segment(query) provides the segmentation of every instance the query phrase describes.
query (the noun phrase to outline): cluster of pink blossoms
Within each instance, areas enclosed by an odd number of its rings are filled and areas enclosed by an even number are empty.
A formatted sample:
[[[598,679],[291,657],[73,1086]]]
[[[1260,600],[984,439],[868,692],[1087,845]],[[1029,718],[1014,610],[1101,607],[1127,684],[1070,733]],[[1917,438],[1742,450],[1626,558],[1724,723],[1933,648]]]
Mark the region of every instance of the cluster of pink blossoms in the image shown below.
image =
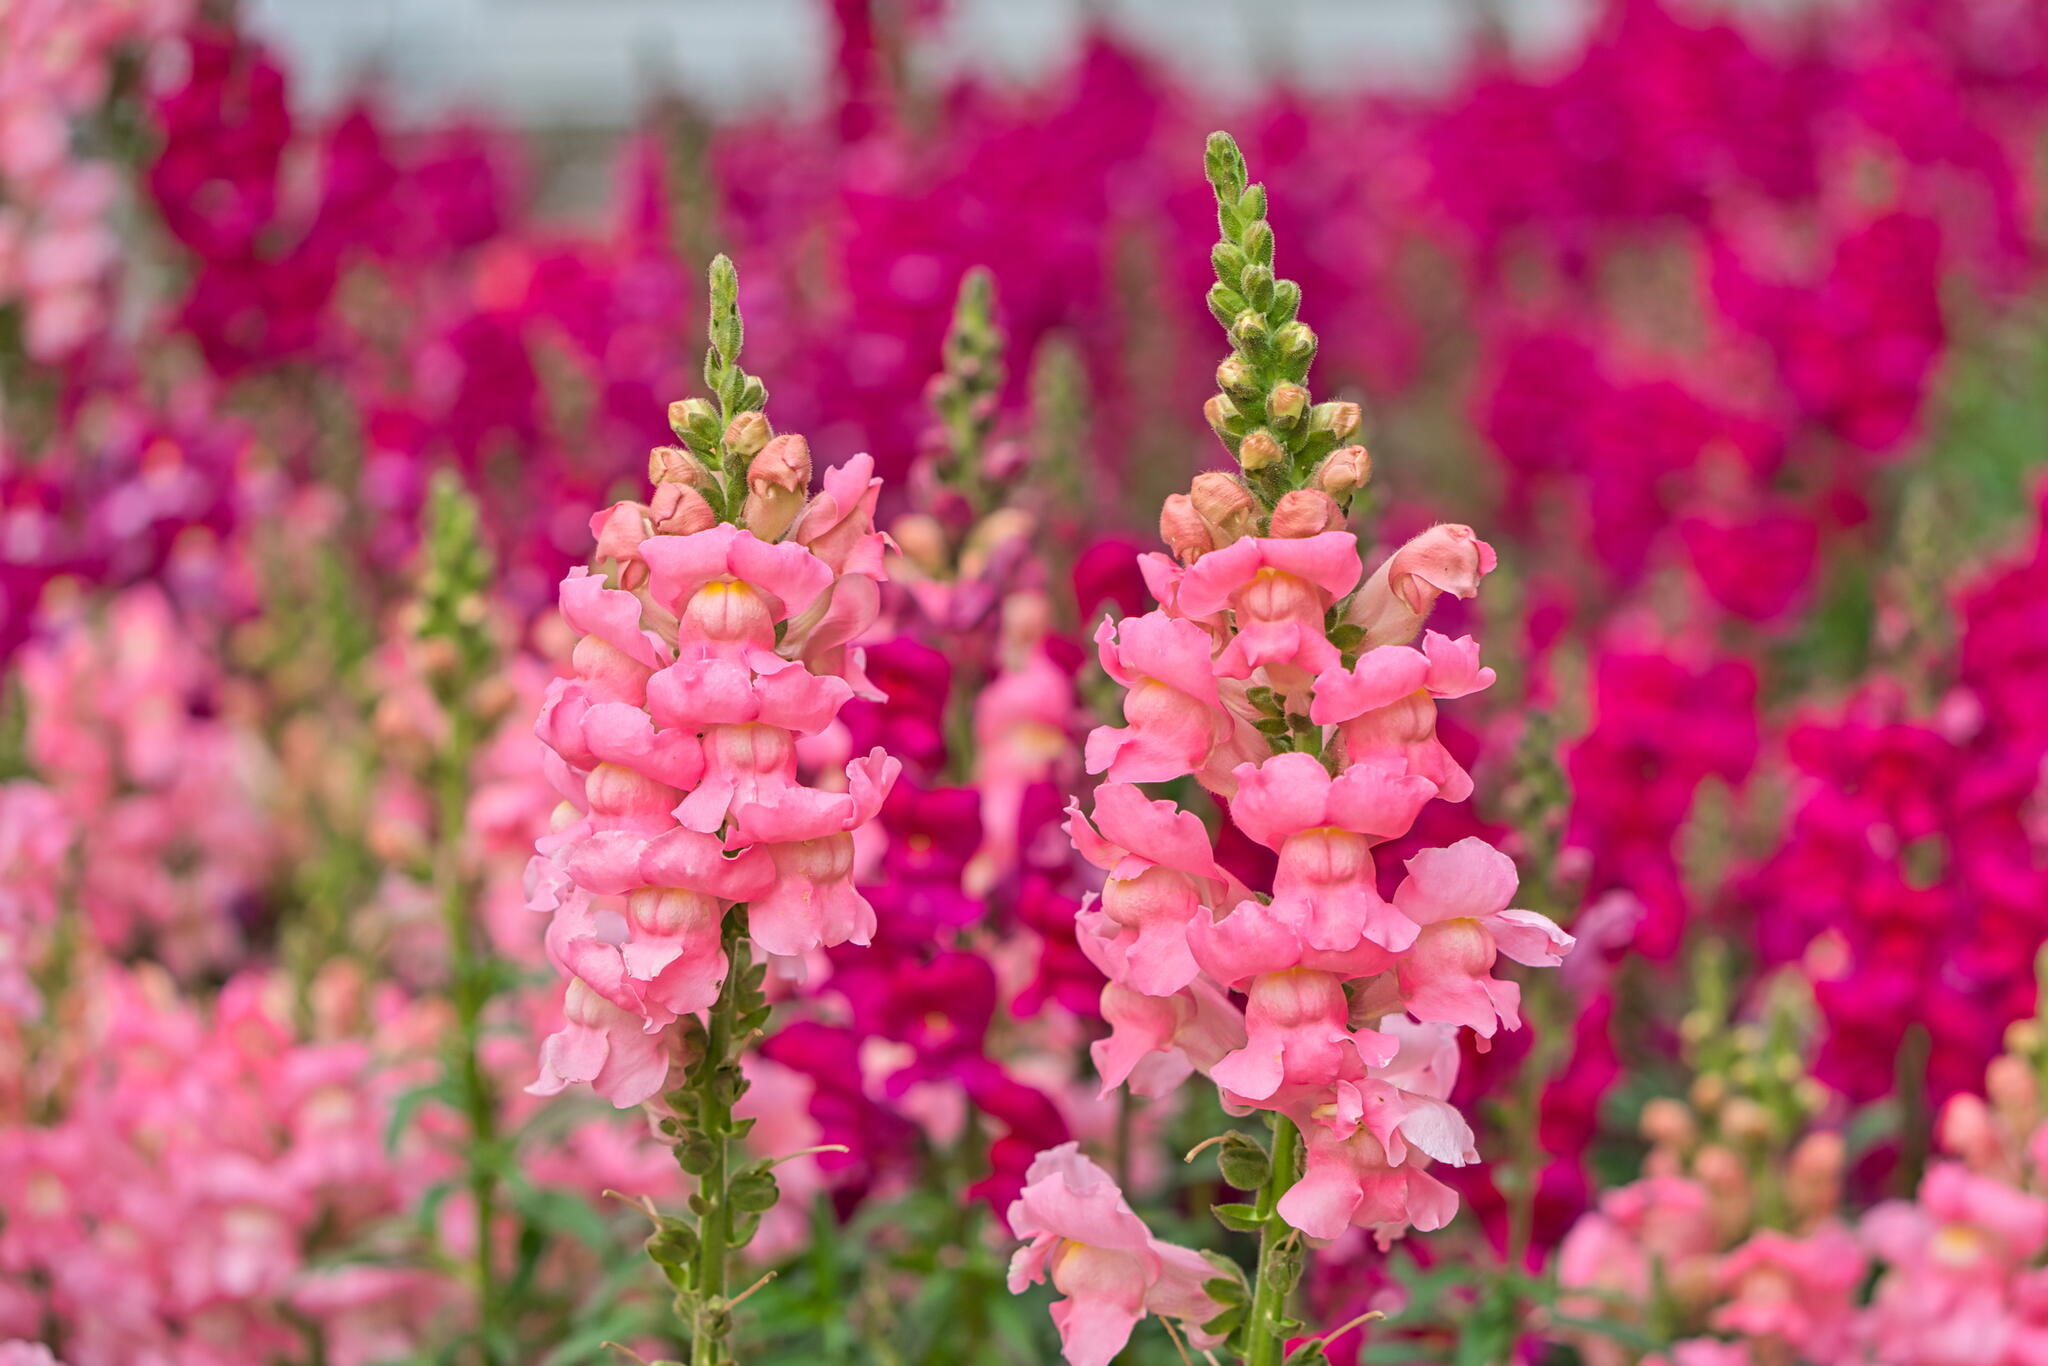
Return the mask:
[[[257,813],[276,778],[275,760],[233,712],[232,690],[219,667],[193,638],[190,624],[157,588],[144,586],[120,595],[97,617],[82,610],[46,613],[43,637],[19,655],[19,675],[26,704],[25,755],[47,780],[13,782],[0,806],[0,844],[13,886],[0,897],[0,927],[20,935],[0,956],[0,999],[26,1000],[18,976],[11,990],[9,961],[33,951],[59,900],[75,897],[99,943],[127,950],[145,945],[181,975],[237,961],[243,935],[261,920],[263,891],[276,866],[278,837]],[[71,856],[84,841],[91,857]]]
[[[672,1060],[664,1031],[681,1016],[711,1007],[726,976],[725,916],[743,902],[754,946],[795,973],[818,950],[871,939],[875,913],[854,885],[855,833],[875,817],[901,766],[879,748],[839,765],[844,736],[832,734],[840,707],[869,688],[855,640],[877,614],[885,539],[872,525],[879,484],[865,455],[827,472],[813,498],[808,444],[798,434],[751,441],[734,431],[730,446],[751,450],[743,528],[716,520],[709,502],[683,477],[691,457],[671,447],[652,504],[619,503],[592,519],[604,574],[574,569],[561,585],[561,612],[578,635],[571,676],[552,683],[538,725],[550,780],[566,801],[529,874],[534,907],[552,911],[548,950],[569,976],[565,1026],[544,1045],[538,1094],[586,1081],[623,1109],[661,1091]],[[807,755],[822,776],[817,786],[799,780]]]
[[[58,361],[77,350],[104,328],[109,314],[108,281],[122,253],[109,219],[122,189],[120,172],[111,162],[75,155],[73,122],[91,116],[108,96],[118,59],[129,50],[177,31],[194,7],[191,0],[141,0],[118,4],[77,4],[70,0],[17,0],[0,11],[0,304],[18,301],[24,306],[26,351],[38,361]]]
[[[1412,539],[1365,577],[1355,542],[1328,493],[1300,489],[1279,500],[1268,535],[1256,535],[1251,494],[1229,476],[1207,475],[1168,502],[1161,528],[1177,558],[1149,553],[1141,566],[1161,609],[1100,629],[1103,667],[1126,688],[1124,727],[1099,727],[1087,742],[1088,769],[1105,775],[1088,816],[1074,806],[1068,829],[1079,851],[1106,874],[1099,907],[1081,914],[1080,944],[1107,976],[1101,1010],[1113,1033],[1092,1047],[1104,1084],[1159,1095],[1199,1069],[1217,1083],[1229,1110],[1285,1115],[1306,1137],[1305,1171],[1278,1199],[1278,1215],[1314,1240],[1332,1240],[1356,1225],[1386,1243],[1407,1228],[1440,1229],[1456,1211],[1456,1196],[1427,1167],[1477,1161],[1474,1133],[1449,1101],[1461,1025],[1485,1039],[1518,1024],[1519,987],[1491,976],[1498,954],[1532,965],[1556,965],[1574,941],[1542,915],[1510,907],[1518,882],[1511,859],[1476,836],[1414,855],[1390,899],[1378,890],[1373,846],[1406,834],[1427,801],[1469,797],[1472,780],[1435,736],[1436,702],[1489,686],[1474,640],[1419,632],[1439,595],[1474,596],[1495,555],[1468,527],[1441,524]],[[1227,802],[1230,822],[1278,857],[1271,896],[1256,896],[1220,864],[1200,817],[1136,786],[1192,776]],[[1291,714],[1304,747],[1274,754],[1258,724]],[[1056,1283],[1077,1301],[1114,1292],[1121,1282],[1072,1273]],[[1110,1336],[1081,1340],[1067,1333],[1069,1361],[1097,1361]],[[1340,649],[1327,625],[1333,610],[1350,644]],[[1018,1260],[1020,1277],[1045,1263],[1043,1252]],[[1070,1224],[1062,1235],[1087,1245],[1085,1230]],[[1011,1222],[1035,1218],[1027,1196]]]
[[[1561,1244],[1558,1266],[1565,1313],[1635,1323],[1658,1319],[1691,1333],[1663,1352],[1640,1358],[1621,1339],[1576,1332],[1567,1335],[1591,1366],[1642,1360],[1646,1366],[1766,1366],[1794,1360],[1820,1366],[2034,1366],[2048,1354],[2048,1272],[2039,1263],[2048,1246],[2048,1136],[2035,1061],[2005,1054],[1988,1068],[1984,1093],[1958,1093],[1943,1109],[1935,1132],[1943,1154],[1928,1168],[1912,1198],[1879,1203],[1852,1226],[1840,1218],[1845,1146],[1840,1133],[1811,1132],[1767,1173],[1752,1174],[1729,1147],[1696,1143],[1690,1134],[1654,1146],[1643,1180],[1607,1192]]]
[[[342,970],[323,978],[310,1037],[291,1029],[286,982],[256,971],[232,978],[211,1010],[193,1007],[158,970],[105,968],[87,979],[91,1004],[62,1058],[45,1058],[33,1072],[14,1066],[13,1038],[0,1039],[8,1082],[0,1085],[0,1188],[8,1192],[0,1245],[0,1339],[49,1333],[70,1366],[126,1366],[145,1361],[197,1366],[233,1366],[303,1350],[305,1330],[317,1330],[336,1366],[365,1366],[416,1350],[461,1295],[459,1284],[413,1258],[408,1214],[451,1167],[436,1143],[416,1131],[394,1146],[384,1139],[397,1095],[420,1078],[419,1067],[391,1062],[422,1057],[442,1022],[437,1012],[385,992],[368,1001]],[[34,1111],[60,1106],[60,1119],[32,1123]]]

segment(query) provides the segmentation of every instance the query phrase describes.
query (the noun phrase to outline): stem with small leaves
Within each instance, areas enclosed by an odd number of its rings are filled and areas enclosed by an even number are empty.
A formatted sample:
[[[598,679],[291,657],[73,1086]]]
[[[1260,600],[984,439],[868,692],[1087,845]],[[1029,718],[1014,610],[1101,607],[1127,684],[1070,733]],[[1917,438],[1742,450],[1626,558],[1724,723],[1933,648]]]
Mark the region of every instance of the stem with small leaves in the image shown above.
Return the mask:
[[[1257,1195],[1255,1210],[1260,1223],[1260,1250],[1247,1327],[1246,1366],[1279,1366],[1292,1326],[1286,1311],[1288,1298],[1303,1268],[1299,1236],[1277,1213],[1277,1203],[1297,1178],[1301,1137],[1295,1125],[1284,1116],[1274,1115],[1269,1176]]]
[[[497,1097],[481,1058],[482,1022],[498,981],[473,913],[478,888],[465,846],[473,762],[482,727],[475,692],[494,670],[497,652],[483,608],[492,564],[480,536],[478,507],[455,475],[445,471],[433,482],[426,512],[421,638],[441,648],[430,661],[429,678],[447,725],[447,739],[433,761],[437,822],[433,875],[449,949],[449,993],[456,1020],[448,1072],[451,1089],[468,1129],[466,1180],[473,1204],[479,1356],[489,1366],[505,1358],[499,1349],[506,1338],[493,1256],[498,1189]]]

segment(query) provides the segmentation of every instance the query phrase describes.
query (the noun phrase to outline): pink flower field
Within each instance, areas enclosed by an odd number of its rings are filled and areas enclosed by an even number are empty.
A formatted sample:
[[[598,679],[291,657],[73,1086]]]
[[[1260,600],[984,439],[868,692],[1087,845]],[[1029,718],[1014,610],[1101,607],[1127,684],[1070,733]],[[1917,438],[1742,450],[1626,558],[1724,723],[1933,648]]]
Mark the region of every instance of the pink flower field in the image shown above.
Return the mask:
[[[818,79],[738,107],[673,81],[621,129],[422,108],[367,75],[323,95],[258,10],[222,0],[0,0],[0,1366],[2048,1366],[2048,123],[2048,2],[1584,0],[1560,43],[1522,42],[1504,3],[1427,80],[1315,79],[1248,45],[1226,81],[1098,8],[1051,64],[1022,74],[962,45],[966,0],[836,0],[810,17]]]

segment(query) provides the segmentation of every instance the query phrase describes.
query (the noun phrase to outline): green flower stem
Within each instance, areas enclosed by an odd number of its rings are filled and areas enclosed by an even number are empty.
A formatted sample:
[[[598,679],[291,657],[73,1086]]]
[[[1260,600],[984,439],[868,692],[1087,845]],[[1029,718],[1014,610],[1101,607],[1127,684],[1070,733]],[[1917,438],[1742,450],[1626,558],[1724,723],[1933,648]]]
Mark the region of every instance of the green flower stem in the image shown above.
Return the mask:
[[[725,1297],[728,1280],[727,1260],[734,1233],[729,1185],[733,1095],[722,1079],[729,1068],[737,1070],[735,1040],[748,960],[748,943],[736,914],[726,919],[725,948],[730,964],[725,984],[709,1013],[705,1052],[689,1082],[696,1095],[696,1131],[709,1145],[708,1164],[699,1177],[698,1191],[691,1204],[698,1217],[697,1291],[693,1308],[691,1366],[717,1366],[730,1360],[730,1309]]]
[[[474,915],[478,889],[466,843],[474,758],[483,732],[474,694],[496,665],[496,650],[482,605],[492,566],[480,538],[478,507],[455,476],[443,474],[431,488],[425,532],[427,565],[422,587],[422,638],[448,647],[449,657],[436,663],[431,680],[448,727],[448,740],[434,762],[437,821],[432,876],[448,941],[451,1006],[457,1019],[446,1076],[467,1131],[465,1180],[472,1196],[475,1246],[473,1272],[478,1300],[478,1358],[488,1366],[508,1359],[499,1349],[509,1342],[493,1254],[498,1202],[500,1145],[497,1095],[480,1057],[484,1016],[496,989],[496,977]]]
[[[487,1363],[499,1362],[499,1297],[492,1253],[497,1209],[497,1178],[490,1159],[497,1146],[495,1093],[481,1060],[482,1020],[492,989],[472,914],[476,887],[466,871],[462,841],[470,795],[469,769],[475,746],[475,720],[466,707],[451,711],[449,745],[442,755],[438,802],[440,838],[435,873],[450,954],[450,995],[456,1018],[453,1082],[468,1132],[466,1181],[472,1197],[475,1226],[474,1276],[478,1299],[478,1335],[481,1358]]]
[[[1250,1311],[1246,1366],[1281,1366],[1285,1348],[1288,1297],[1300,1265],[1297,1234],[1277,1213],[1277,1202],[1295,1182],[1300,1150],[1300,1134],[1293,1122],[1277,1113],[1274,1117],[1269,1176],[1258,1194],[1255,1209],[1261,1223],[1259,1256]]]

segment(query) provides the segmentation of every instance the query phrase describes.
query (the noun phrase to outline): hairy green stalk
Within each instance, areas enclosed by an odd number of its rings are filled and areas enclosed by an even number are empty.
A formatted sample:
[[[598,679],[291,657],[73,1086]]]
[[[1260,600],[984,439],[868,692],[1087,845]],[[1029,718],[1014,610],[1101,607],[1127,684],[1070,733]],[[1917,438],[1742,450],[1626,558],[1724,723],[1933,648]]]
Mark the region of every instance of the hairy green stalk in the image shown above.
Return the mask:
[[[511,1343],[493,1255],[500,1183],[497,1095],[481,1059],[484,1017],[499,980],[473,914],[478,890],[466,845],[473,761],[483,730],[474,695],[496,664],[496,651],[483,610],[492,564],[481,541],[477,505],[454,475],[444,471],[432,485],[426,513],[426,570],[422,584],[420,637],[445,649],[444,656],[430,660],[430,679],[448,727],[447,741],[433,763],[437,822],[432,875],[448,944],[450,1002],[456,1016],[446,1080],[467,1129],[465,1181],[472,1197],[475,1246],[472,1271],[478,1302],[477,1336],[479,1359],[489,1366],[511,1359],[502,1349]]]

